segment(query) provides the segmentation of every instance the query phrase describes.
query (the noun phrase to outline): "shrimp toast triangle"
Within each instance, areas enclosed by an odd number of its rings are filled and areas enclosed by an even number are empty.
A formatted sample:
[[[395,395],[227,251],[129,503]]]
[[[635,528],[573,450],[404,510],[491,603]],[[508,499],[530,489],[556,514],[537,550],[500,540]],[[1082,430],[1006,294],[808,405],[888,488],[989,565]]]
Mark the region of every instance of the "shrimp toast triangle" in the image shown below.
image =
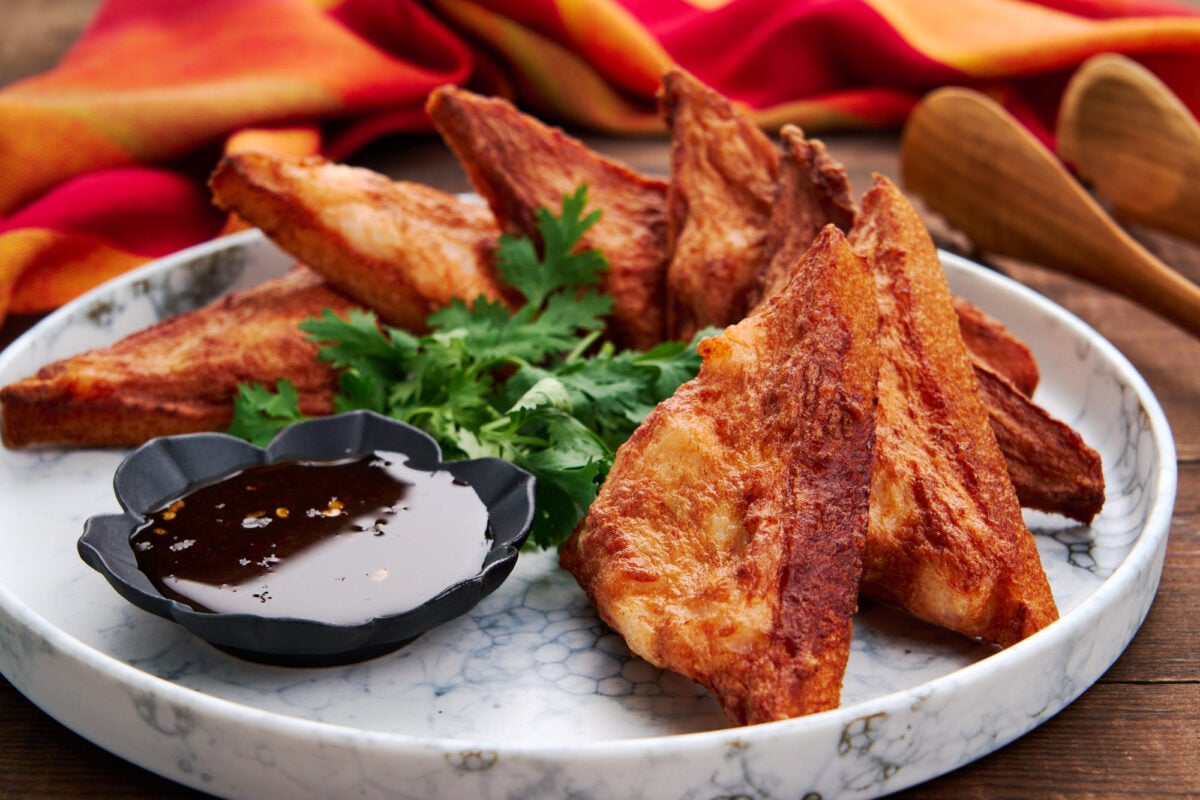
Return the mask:
[[[341,315],[358,306],[305,267],[155,324],[113,344],[45,365],[35,374],[0,389],[3,441],[9,448],[48,444],[103,447],[134,446],[156,436],[222,429],[230,424],[238,384],[255,382],[274,387],[280,378],[287,378],[297,390],[301,413],[316,415],[332,413],[338,374],[317,356],[318,345],[308,340],[298,325],[328,308]]]
[[[865,197],[850,241],[873,268],[878,288],[881,362],[879,377],[875,463],[870,496],[870,521],[862,581],[863,595],[899,605],[921,619],[1006,647],[1055,621],[1057,612],[1033,537],[1027,529],[977,385],[977,379],[961,335],[953,303],[933,242],[913,208],[890,182],[880,176]]]
[[[667,247],[671,257],[666,271],[668,337],[687,340],[705,326],[730,324],[745,316],[751,291],[756,287],[764,250],[764,241],[776,193],[779,158],[775,145],[759,127],[737,111],[728,99],[678,68],[665,73],[658,97],[660,112],[671,130],[670,181],[667,196]],[[820,229],[810,230],[804,249]],[[804,250],[785,266],[789,272]]]
[[[784,125],[780,131],[781,152],[778,185],[764,239],[763,256],[750,297],[750,308],[754,307],[762,298],[772,296],[788,278],[793,264],[803,255],[819,231],[827,224],[834,224],[845,233],[851,230],[857,210],[848,176],[843,166],[831,157],[821,141],[806,138],[801,129],[793,125]]]
[[[1105,486],[1100,455],[1084,442],[1078,432],[1052,416],[1015,387],[1004,375],[976,362],[975,371],[981,394],[988,408],[991,427],[1006,460],[1007,470],[1023,507],[1059,514],[1089,525],[1103,506]]]
[[[1021,505],[1089,523],[1104,504],[1104,485],[1099,456],[1075,432],[1049,415],[1030,399],[1040,377],[1030,348],[1000,322],[962,298],[953,299],[959,330],[975,365],[977,377],[987,389],[982,397]],[[844,168],[831,158],[820,141],[806,139],[798,127],[787,125],[781,131],[782,154],[779,164],[779,186],[765,238],[763,265],[751,297],[752,309],[776,292],[788,278],[791,267],[810,245],[815,234],[826,224],[834,224],[844,231],[852,230],[857,212]]]
[[[470,303],[480,296],[501,300],[505,291],[495,275],[493,252],[500,231],[487,207],[417,183],[396,181],[368,169],[333,163],[317,156],[301,157],[260,153],[240,153],[223,158],[209,180],[215,203],[260,229],[277,244],[348,295],[376,311],[386,323],[413,331],[424,331],[428,315],[458,298]]]
[[[620,344],[646,350],[664,338],[663,301],[666,258],[664,207],[667,185],[661,180],[641,175],[624,165],[597,153],[573,138],[523,113],[504,100],[484,97],[449,85],[433,91],[427,104],[428,113],[449,147],[455,152],[473,186],[489,205],[501,227],[510,233],[538,239],[536,217],[538,208],[558,209],[564,197],[586,183],[590,205],[603,213],[601,219],[581,238],[580,249],[599,249],[609,262],[604,287],[613,298],[611,334]]]
[[[624,636],[631,650],[654,664],[680,673],[709,687],[732,722],[748,725],[837,707],[849,649],[866,533],[878,359],[874,285],[863,261],[851,251],[843,235],[831,226],[819,236],[790,283],[758,312],[699,345],[704,363],[698,376],[657,407],[618,452],[613,467],[581,529],[561,548],[560,562],[575,575],[605,621]]]

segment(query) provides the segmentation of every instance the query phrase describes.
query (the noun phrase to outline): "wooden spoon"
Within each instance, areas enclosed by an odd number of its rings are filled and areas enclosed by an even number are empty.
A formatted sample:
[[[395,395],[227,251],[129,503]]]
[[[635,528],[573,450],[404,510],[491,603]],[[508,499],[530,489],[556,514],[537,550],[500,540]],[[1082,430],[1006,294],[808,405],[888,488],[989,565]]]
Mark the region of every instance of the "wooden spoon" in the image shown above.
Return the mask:
[[[998,104],[976,91],[947,87],[929,94],[910,114],[901,141],[901,175],[903,184],[970,238],[982,250],[1013,257],[1081,277],[1124,295],[1200,337],[1200,288],[1150,254],[1121,229],[1067,171],[1058,159]]]
[[[1117,218],[1146,224],[1200,243],[1200,124],[1179,98],[1150,71],[1121,54],[1103,54],[1087,60],[1072,77],[1063,98],[1057,129],[1058,153],[1098,195],[1109,202]]]

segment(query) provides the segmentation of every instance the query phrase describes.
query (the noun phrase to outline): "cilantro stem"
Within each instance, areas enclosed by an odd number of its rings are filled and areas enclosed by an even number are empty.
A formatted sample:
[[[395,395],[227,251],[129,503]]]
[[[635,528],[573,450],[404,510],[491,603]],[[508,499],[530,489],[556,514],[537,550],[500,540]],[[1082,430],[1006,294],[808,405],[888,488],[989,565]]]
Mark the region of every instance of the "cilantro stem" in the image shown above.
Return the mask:
[[[467,372],[468,376],[473,380],[477,378],[481,375],[508,366],[519,368],[529,366],[529,362],[521,358],[508,356],[495,356],[490,358],[479,361],[469,368]]]
[[[563,359],[564,363],[570,364],[578,361],[592,346],[602,335],[602,331],[596,330],[583,337],[580,341]],[[606,349],[611,351],[611,344],[606,342]]]

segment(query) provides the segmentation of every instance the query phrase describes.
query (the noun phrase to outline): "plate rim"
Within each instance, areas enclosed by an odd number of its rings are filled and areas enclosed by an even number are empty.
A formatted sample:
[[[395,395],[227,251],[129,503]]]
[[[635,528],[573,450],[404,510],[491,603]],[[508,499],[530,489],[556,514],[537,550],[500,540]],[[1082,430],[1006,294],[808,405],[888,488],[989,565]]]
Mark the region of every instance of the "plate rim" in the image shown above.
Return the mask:
[[[342,723],[318,721],[257,708],[182,685],[141,670],[123,660],[95,649],[49,622],[0,583],[0,623],[6,613],[76,669],[86,669],[115,684],[139,691],[150,691],[163,700],[199,710],[233,724],[269,734],[322,742],[335,742],[396,757],[421,753],[454,753],[481,748],[501,751],[507,756],[549,761],[609,761],[668,747],[681,753],[723,747],[734,741],[747,742],[768,741],[819,724],[837,725],[861,715],[864,709],[889,710],[910,704],[914,693],[935,693],[987,670],[1002,672],[1055,648],[1054,626],[1085,627],[1085,616],[1102,613],[1115,595],[1123,597],[1148,568],[1155,585],[1131,633],[1116,651],[1119,658],[1140,627],[1157,590],[1174,507],[1178,476],[1174,439],[1162,407],[1141,374],[1115,346],[1070,311],[1015,280],[955,254],[939,250],[943,264],[998,284],[1098,347],[1133,389],[1160,458],[1153,501],[1137,541],[1112,573],[1079,605],[1044,631],[980,661],[914,687],[810,716],[756,725],[686,733],[581,742],[557,746],[547,742],[499,743],[487,738],[476,740],[425,736],[353,727]],[[259,231],[252,229],[196,245],[148,263],[87,292],[39,321],[0,354],[0,371],[35,339],[107,292],[115,291],[148,275],[166,271],[224,249],[256,246],[269,240]],[[1028,728],[984,751],[988,753],[1035,727],[1072,702],[1102,675],[1108,664],[1093,677],[1089,677],[1053,712],[1032,722]],[[18,690],[50,715],[78,733],[76,726],[45,706],[45,698],[35,698],[9,677]],[[155,772],[157,767],[115,750],[110,741],[96,744]],[[916,780],[926,780],[949,770],[941,770]],[[169,779],[183,783],[180,775],[166,774]],[[950,770],[975,759],[977,755],[955,764]],[[900,783],[888,786],[888,792],[902,788]],[[213,788],[196,782],[195,787],[206,790]]]

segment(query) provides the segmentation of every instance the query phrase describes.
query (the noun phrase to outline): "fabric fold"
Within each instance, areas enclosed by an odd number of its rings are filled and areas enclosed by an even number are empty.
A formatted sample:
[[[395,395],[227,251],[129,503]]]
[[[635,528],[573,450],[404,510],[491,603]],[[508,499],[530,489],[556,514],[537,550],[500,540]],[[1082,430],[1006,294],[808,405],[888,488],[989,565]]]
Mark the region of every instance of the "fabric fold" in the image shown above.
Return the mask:
[[[436,85],[455,84],[506,97],[551,123],[612,134],[665,133],[653,100],[662,72],[679,65],[746,109],[754,121],[772,131],[789,122],[809,132],[898,127],[925,92],[945,84],[969,85],[996,97],[1046,142],[1065,80],[1080,62],[1102,51],[1125,52],[1158,74],[1196,112],[1200,105],[1200,12],[1158,0],[962,0],[951,7],[938,0],[205,0],[106,0],[74,46],[51,71],[0,88],[0,314],[47,310],[145,260],[238,227],[215,217],[203,181],[222,151],[252,149],[317,152],[336,160],[350,160],[362,147],[390,135],[431,131],[423,102]]]

